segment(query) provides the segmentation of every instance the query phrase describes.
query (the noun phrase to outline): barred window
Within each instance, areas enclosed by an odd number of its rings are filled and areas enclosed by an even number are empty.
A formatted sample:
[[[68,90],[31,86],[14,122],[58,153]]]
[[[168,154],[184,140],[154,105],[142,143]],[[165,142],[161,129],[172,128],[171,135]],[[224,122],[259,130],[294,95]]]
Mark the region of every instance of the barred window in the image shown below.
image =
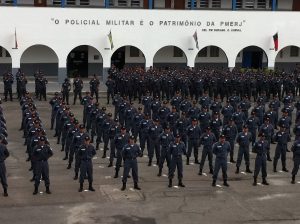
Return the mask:
[[[207,0],[200,0],[200,8],[208,8],[209,6],[209,1]]]
[[[210,49],[210,57],[219,57],[219,48],[214,46],[211,46]]]

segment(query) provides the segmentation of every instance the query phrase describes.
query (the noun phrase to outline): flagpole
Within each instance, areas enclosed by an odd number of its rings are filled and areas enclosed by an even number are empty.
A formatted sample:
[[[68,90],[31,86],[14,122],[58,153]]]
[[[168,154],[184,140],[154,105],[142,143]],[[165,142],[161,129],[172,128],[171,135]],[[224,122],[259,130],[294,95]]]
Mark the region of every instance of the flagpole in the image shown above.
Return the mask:
[[[15,38],[15,47],[11,49],[18,49],[17,37],[16,28],[15,26],[15,36],[14,34]]]

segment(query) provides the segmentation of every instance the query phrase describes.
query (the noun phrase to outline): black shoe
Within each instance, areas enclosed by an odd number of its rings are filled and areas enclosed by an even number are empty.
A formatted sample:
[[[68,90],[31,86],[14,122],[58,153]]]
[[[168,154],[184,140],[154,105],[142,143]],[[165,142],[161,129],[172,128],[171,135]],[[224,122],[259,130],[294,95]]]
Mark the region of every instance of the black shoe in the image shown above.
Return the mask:
[[[31,166],[28,171],[32,171],[33,169]]]
[[[94,193],[95,189],[90,185],[88,189],[89,191],[93,191]]]
[[[4,189],[4,191],[3,196],[6,197],[8,196],[7,189]]]
[[[31,160],[30,158],[27,158],[26,161],[27,162]]]
[[[38,194],[38,187],[35,187],[33,194],[34,195]]]
[[[269,185],[269,183],[265,180],[267,179],[263,179],[262,184],[265,185]]]
[[[239,172],[239,167],[236,167],[235,175],[236,174],[240,173]]]
[[[64,151],[64,147],[63,149],[62,147],[61,152]]]
[[[271,158],[267,158],[267,161],[272,162],[272,159]]]
[[[291,184],[295,184],[295,175],[292,175],[292,179]]]
[[[209,173],[212,174],[213,174],[213,168],[212,170],[211,168]]]
[[[134,189],[138,190],[142,190],[141,189],[136,182],[134,185]]]
[[[67,169],[71,169],[71,164],[68,164]]]
[[[274,172],[275,172],[276,174],[277,170],[274,166],[273,171]]]
[[[198,159],[195,159],[195,164],[199,164],[199,163]]]
[[[67,160],[68,158],[69,157],[64,157],[63,160]]]
[[[111,161],[108,166],[108,167],[112,167],[113,165],[113,163]]]
[[[169,182],[168,187],[171,188],[172,186],[172,179],[169,179]]]
[[[150,159],[148,163],[148,166],[151,166],[152,164],[152,160]]]
[[[254,179],[253,186],[257,186],[257,178],[255,176]]]
[[[73,180],[77,180],[78,178],[78,174],[75,174],[74,178],[73,179]]]
[[[115,172],[114,178],[118,178],[118,172]]]
[[[83,187],[80,187],[78,191],[78,192],[82,192],[83,191]]]
[[[46,187],[46,192],[47,194],[51,194],[51,192],[49,188],[50,187]]]
[[[229,187],[229,185],[226,180],[225,182],[224,180],[223,184],[224,186]]]
[[[213,180],[212,185],[214,187],[216,187],[216,182],[217,181]]]
[[[201,168],[198,174],[198,175],[202,175],[202,170]]]
[[[102,158],[106,158],[106,154],[105,152],[102,156]]]
[[[246,167],[246,173],[252,173],[252,172],[249,167],[250,166]]]
[[[236,163],[236,161],[232,159],[230,159],[230,163]]]
[[[181,187],[185,187],[185,185],[181,182],[183,181],[179,181],[178,186]]]
[[[126,188],[126,183],[123,182],[123,187],[122,185],[121,191],[124,191]]]
[[[282,170],[282,171],[287,172],[289,172],[289,170],[288,170],[284,167]]]
[[[190,165],[189,162],[189,157],[187,157],[186,161],[186,165]]]

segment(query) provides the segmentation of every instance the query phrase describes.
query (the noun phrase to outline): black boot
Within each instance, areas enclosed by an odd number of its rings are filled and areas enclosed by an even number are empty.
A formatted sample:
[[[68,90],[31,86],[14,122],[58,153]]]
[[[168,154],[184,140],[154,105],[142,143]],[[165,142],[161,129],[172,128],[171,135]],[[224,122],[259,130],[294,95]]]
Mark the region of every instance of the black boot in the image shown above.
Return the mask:
[[[223,185],[227,187],[229,187],[229,183],[228,185],[227,180],[224,180]]]
[[[233,155],[230,159],[230,163],[235,163],[237,162],[233,159]]]
[[[172,179],[169,179],[169,182],[168,187],[171,188],[172,186]]]
[[[212,185],[214,188],[216,185],[216,180],[213,180]]]
[[[202,167],[199,171],[198,175],[202,175]]]
[[[64,156],[63,160],[67,160],[68,159],[68,155],[69,154],[65,153],[65,158]]]
[[[181,178],[178,183],[178,186],[181,187],[185,187],[184,183],[183,185]]]
[[[239,167],[236,167],[235,175],[236,174],[240,173],[239,172]]]
[[[122,185],[121,191],[124,191],[126,188],[126,182],[123,182],[123,187]]]
[[[119,170],[116,170],[115,173],[114,178],[118,178],[118,176]]]
[[[106,150],[104,150],[103,153],[102,158],[106,158]]]
[[[108,166],[108,167],[112,167],[113,166],[113,162],[110,161],[109,165]]]
[[[291,184],[295,184],[295,175],[292,175],[292,179]]]
[[[82,192],[83,190],[83,183],[80,183],[80,187],[78,191],[78,192]]]
[[[213,168],[210,168],[210,172],[208,173],[213,174]]]
[[[95,190],[92,185],[92,183],[90,183],[89,186],[88,190],[91,191],[93,191],[94,193]]]
[[[78,178],[78,173],[75,173],[75,175],[73,179],[73,180],[77,180]]]
[[[67,169],[71,169],[71,163],[69,163],[67,167]]]
[[[287,167],[283,167],[282,171],[287,172],[288,172],[290,171],[285,168]]]
[[[246,166],[246,173],[252,173],[252,172],[249,167],[250,166]]]
[[[64,151],[64,145],[62,145],[62,147],[61,151]]]
[[[7,189],[7,188],[4,188],[4,195],[3,193],[4,197],[6,197],[8,196]]]
[[[253,187],[254,186],[258,185],[257,184],[257,177],[254,177]]]
[[[266,178],[263,178],[262,184],[265,185],[269,185],[269,184],[266,180]]]
[[[190,165],[189,162],[189,157],[187,157],[186,161],[186,165]]]
[[[134,185],[134,189],[139,190],[141,190],[141,188],[139,187],[137,182],[135,182]]]
[[[99,150],[99,143],[97,143],[96,146],[96,150]]]
[[[34,195],[38,194],[38,186],[35,186],[33,194]]]
[[[152,164],[152,159],[149,159],[148,166],[151,166]]]
[[[159,178],[162,174],[162,170],[163,169],[159,168],[159,171],[157,175]]]
[[[274,160],[273,165],[273,172],[277,172],[277,164]]]
[[[49,187],[50,186],[46,187],[46,192],[47,194],[51,194],[51,192],[49,188]]]

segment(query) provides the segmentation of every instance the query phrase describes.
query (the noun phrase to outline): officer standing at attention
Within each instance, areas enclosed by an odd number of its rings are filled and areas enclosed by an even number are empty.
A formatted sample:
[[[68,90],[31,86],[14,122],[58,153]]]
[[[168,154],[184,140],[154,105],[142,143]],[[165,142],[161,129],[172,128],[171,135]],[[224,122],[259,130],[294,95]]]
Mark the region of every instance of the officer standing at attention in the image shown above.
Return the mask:
[[[92,158],[96,155],[96,151],[94,146],[91,144],[90,143],[90,138],[89,136],[85,136],[84,140],[84,144],[80,146],[80,148],[78,152],[78,155],[81,161],[80,164],[80,180],[79,178],[80,187],[78,191],[81,192],[83,191],[83,186],[84,180],[87,174],[87,178],[89,183],[89,191],[95,191],[95,190],[92,185],[93,181],[93,167]]]
[[[162,174],[163,165],[165,160],[167,161],[167,165],[169,169],[170,167],[170,159],[168,151],[169,151],[169,144],[175,140],[174,136],[171,131],[169,126],[166,126],[164,132],[160,134],[159,138],[160,148],[159,168],[159,171],[157,175],[157,176],[161,176]]]
[[[213,145],[217,140],[214,134],[214,133],[211,132],[211,128],[207,126],[206,131],[206,132],[201,135],[200,140],[200,145],[203,145],[203,149],[202,154],[200,165],[199,175],[202,175],[202,173],[205,161],[207,156],[208,156],[210,172],[210,174],[213,174],[213,167],[212,162],[213,158],[212,147]]]
[[[96,74],[94,74],[93,78],[90,80],[89,85],[90,83],[90,88],[91,96],[92,98],[95,94],[96,98],[96,102],[98,102],[99,95],[98,94],[100,82],[98,78],[96,78]]]
[[[35,162],[34,168],[35,180],[34,190],[33,195],[35,195],[38,193],[38,189],[40,182],[42,176],[44,180],[45,181],[46,191],[47,194],[51,194],[51,192],[49,188],[50,184],[49,175],[49,169],[48,160],[53,154],[52,150],[49,145],[44,144],[46,140],[45,136],[41,136],[40,139],[39,143],[33,150],[33,156],[32,156]]]
[[[77,75],[73,83],[74,100],[73,105],[75,105],[76,101],[78,95],[79,98],[80,103],[82,100],[82,95],[83,83],[82,79],[80,79],[79,75]]]
[[[5,144],[4,143],[4,138],[1,134],[0,139],[0,178],[1,182],[4,192],[3,196],[4,195],[6,197],[8,196],[7,189],[8,187],[6,175],[6,171],[5,160],[9,157],[9,153],[7,149]]]
[[[171,143],[169,149],[170,162],[170,166],[168,178],[169,178],[169,183],[168,188],[172,187],[172,179],[174,178],[174,174],[177,167],[178,181],[178,186],[182,187],[186,187],[185,186],[182,182],[183,174],[183,168],[182,155],[186,155],[186,149],[185,144],[181,141],[180,136],[181,135],[177,134],[174,142]]]
[[[187,127],[188,145],[188,149],[187,156],[186,165],[189,165],[189,163],[192,151],[194,151],[195,164],[199,164],[198,157],[198,152],[199,142],[201,134],[201,130],[200,127],[197,122],[197,118],[193,118],[192,123],[191,125]]]
[[[223,185],[229,187],[228,183],[227,182],[227,156],[231,149],[229,142],[225,141],[225,135],[222,134],[219,141],[213,145],[213,154],[217,155],[216,156],[215,161],[215,166],[214,170],[212,186],[214,187],[216,186],[216,182],[220,168],[222,168],[223,180]]]
[[[282,171],[287,172],[288,172],[287,168],[286,167],[286,159],[287,145],[290,140],[291,140],[290,135],[287,131],[286,133],[286,128],[283,124],[280,128],[280,130],[274,135],[273,140],[278,143],[277,144],[275,151],[275,154],[273,164],[273,171],[276,172],[277,172],[277,163],[279,158],[281,157],[282,165]]]
[[[250,132],[248,132],[248,126],[246,125],[243,126],[243,131],[238,134],[236,141],[239,145],[239,149],[238,154],[236,166],[236,172],[234,173],[238,174],[239,172],[239,167],[240,167],[243,156],[244,156],[244,158],[246,166],[246,172],[248,173],[252,173],[252,172],[249,167],[250,165],[249,146],[252,139],[252,136]]]
[[[62,85],[62,89],[63,101],[64,101],[68,104],[66,105],[69,105],[69,93],[71,89],[71,85],[68,78],[67,77]]]
[[[138,190],[142,190],[141,189],[138,185],[138,168],[137,157],[141,157],[142,156],[142,152],[139,146],[135,143],[134,142],[134,136],[130,136],[128,144],[126,144],[123,148],[122,152],[122,156],[124,161],[124,165],[123,180],[122,178],[123,185],[121,189],[123,192],[126,188],[126,184],[129,173],[132,168],[132,175],[134,182],[134,189]]]
[[[4,94],[5,98],[4,100],[6,103],[8,95],[8,93],[10,97],[10,101],[13,101],[12,96],[12,86],[14,79],[12,75],[13,74],[7,73],[3,76],[4,90]]]
[[[260,171],[261,168],[262,172],[262,184],[267,185],[269,185],[267,181],[266,182],[267,172],[267,153],[269,150],[269,145],[267,141],[266,142],[264,133],[262,133],[258,136],[261,138],[256,142],[254,144],[252,150],[252,152],[257,154],[256,157],[255,161],[254,178],[253,186],[256,186],[257,184],[257,177]]]
[[[121,128],[121,133],[118,133],[113,140],[115,143],[116,151],[116,155],[115,155],[117,159],[116,163],[115,174],[114,178],[118,178],[118,176],[122,161],[122,151],[124,147],[128,142],[130,136],[129,135],[126,131],[126,128],[124,127]],[[113,162],[113,159],[109,162],[111,162],[111,166]]]
[[[295,184],[295,178],[298,172],[300,163],[300,140],[298,139],[296,139],[292,146],[291,151],[293,152],[293,156],[294,166],[292,172],[292,179],[291,183],[294,184]]]
[[[115,87],[115,82],[111,77],[110,75],[108,78],[108,79],[105,84],[106,84],[107,88],[107,104],[109,104],[110,100],[110,96],[113,101],[114,97]]]

